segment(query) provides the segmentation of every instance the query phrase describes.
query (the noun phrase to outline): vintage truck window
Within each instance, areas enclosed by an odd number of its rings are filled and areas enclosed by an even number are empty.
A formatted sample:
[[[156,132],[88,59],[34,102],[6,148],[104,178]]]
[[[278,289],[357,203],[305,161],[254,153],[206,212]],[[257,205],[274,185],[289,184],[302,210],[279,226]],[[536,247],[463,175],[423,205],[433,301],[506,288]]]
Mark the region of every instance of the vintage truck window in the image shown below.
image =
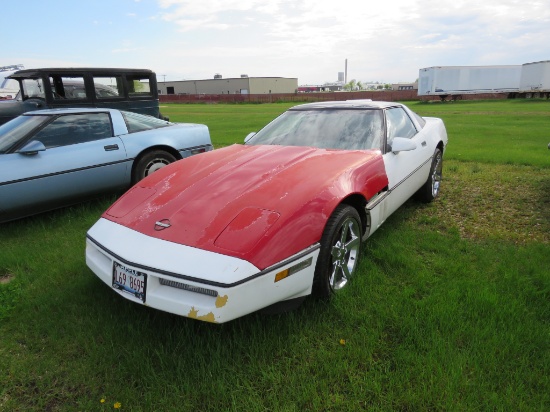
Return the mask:
[[[85,85],[83,76],[49,76],[52,92],[52,96],[54,100],[67,99],[69,100],[74,99],[85,99],[87,98]]]
[[[93,76],[93,80],[95,93],[97,98],[115,98],[124,96],[123,80],[122,76]]]
[[[30,78],[28,79],[23,79],[22,85],[23,91],[25,98],[38,98],[45,99],[45,94],[43,82],[41,78],[34,79]]]
[[[151,90],[149,77],[138,75],[126,75],[127,80],[129,89],[129,96],[139,96],[152,95]]]

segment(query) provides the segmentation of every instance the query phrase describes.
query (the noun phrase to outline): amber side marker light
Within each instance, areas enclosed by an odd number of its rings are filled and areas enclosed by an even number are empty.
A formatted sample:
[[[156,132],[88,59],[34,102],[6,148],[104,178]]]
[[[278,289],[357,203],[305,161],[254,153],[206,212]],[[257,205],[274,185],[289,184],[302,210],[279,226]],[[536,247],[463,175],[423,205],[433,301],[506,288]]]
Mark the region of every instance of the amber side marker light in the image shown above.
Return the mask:
[[[309,258],[297,264],[277,273],[274,280],[275,283],[288,277],[312,265],[312,257]]]

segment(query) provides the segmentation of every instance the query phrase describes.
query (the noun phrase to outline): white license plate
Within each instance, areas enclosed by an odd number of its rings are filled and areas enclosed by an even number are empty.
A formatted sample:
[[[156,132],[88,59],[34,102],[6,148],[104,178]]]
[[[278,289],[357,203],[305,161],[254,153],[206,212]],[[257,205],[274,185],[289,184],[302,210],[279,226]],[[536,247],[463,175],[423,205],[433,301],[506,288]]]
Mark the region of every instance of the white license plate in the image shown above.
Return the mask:
[[[141,300],[143,302],[145,302],[147,279],[147,274],[125,266],[117,262],[113,262],[113,272],[112,287],[123,292],[130,294]]]

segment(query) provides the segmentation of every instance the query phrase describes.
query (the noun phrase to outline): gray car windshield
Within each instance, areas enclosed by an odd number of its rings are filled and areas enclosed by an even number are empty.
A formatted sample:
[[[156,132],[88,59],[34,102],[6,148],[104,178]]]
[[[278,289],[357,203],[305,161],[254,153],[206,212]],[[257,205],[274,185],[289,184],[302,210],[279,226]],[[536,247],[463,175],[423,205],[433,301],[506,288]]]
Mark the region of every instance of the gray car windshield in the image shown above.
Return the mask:
[[[0,126],[0,154],[5,153],[22,139],[31,131],[50,118],[49,116],[20,116]]]
[[[284,113],[262,129],[246,143],[250,145],[272,145],[305,146],[327,149],[359,150],[380,149],[383,135],[383,119],[381,110],[370,109],[315,109],[313,110],[291,110]]]

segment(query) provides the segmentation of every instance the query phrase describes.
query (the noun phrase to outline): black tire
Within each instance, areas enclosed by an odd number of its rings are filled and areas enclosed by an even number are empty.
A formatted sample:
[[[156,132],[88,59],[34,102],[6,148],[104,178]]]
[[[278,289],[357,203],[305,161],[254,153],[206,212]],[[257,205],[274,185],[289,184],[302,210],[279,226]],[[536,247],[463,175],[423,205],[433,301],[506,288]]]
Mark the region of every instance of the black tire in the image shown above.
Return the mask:
[[[321,247],[315,270],[313,285],[313,293],[316,297],[327,298],[346,286],[357,270],[362,242],[362,228],[360,216],[355,208],[342,204],[337,207],[327,222],[321,240]]]
[[[436,147],[434,154],[430,170],[430,173],[428,178],[424,185],[417,191],[416,196],[417,199],[425,203],[429,203],[433,201],[439,194],[440,190],[440,186],[442,178],[442,170],[443,164],[442,153],[440,149]]]
[[[161,168],[177,160],[173,155],[165,151],[161,150],[155,150],[146,153],[139,158],[135,166],[132,178],[134,184]]]

